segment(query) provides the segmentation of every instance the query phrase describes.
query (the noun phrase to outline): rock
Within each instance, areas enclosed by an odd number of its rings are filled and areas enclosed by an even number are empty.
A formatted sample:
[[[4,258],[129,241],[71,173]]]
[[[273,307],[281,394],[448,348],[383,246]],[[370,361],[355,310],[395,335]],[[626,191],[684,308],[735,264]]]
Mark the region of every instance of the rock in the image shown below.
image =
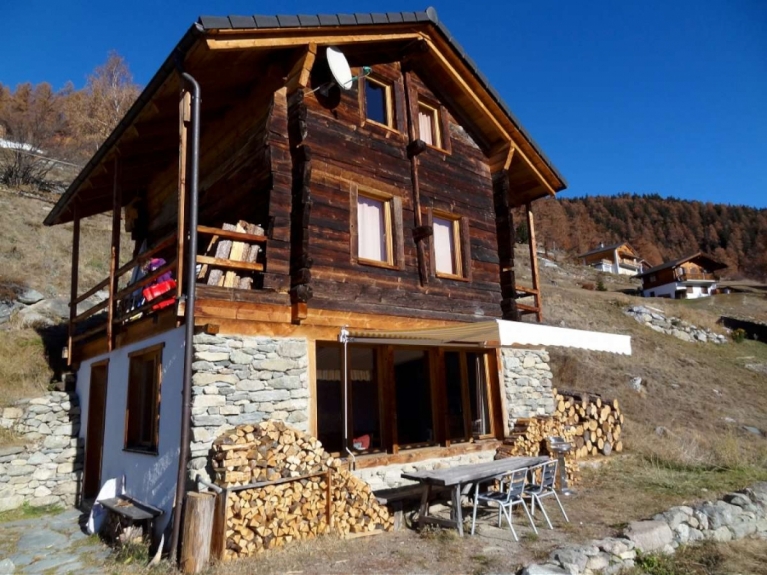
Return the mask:
[[[718,501],[713,504],[707,502],[700,507],[701,511],[709,518],[709,529],[716,530],[723,526],[727,526],[732,523],[735,516],[740,515],[742,511],[739,507],[729,504],[723,501]]]
[[[0,575],[12,575],[15,570],[15,566],[12,560],[7,558],[0,561]]]
[[[606,555],[600,554],[598,555],[589,557],[586,565],[586,569],[589,569],[594,572],[599,572],[603,570],[609,566],[610,561]]]
[[[708,536],[711,540],[719,542],[727,542],[732,540],[732,532],[727,527],[723,526],[710,532]]]
[[[12,407],[7,407],[2,410],[2,419],[20,419],[23,415],[23,410],[18,408]],[[0,450],[0,455],[3,455],[2,450]]]
[[[745,431],[752,434],[759,436],[763,436],[764,434],[760,429],[752,426],[744,426],[740,427]]]
[[[20,294],[16,298],[19,302],[25,305],[31,305],[43,300],[45,296],[39,292],[31,288],[27,288]]]
[[[663,520],[667,522],[672,530],[676,529],[677,526],[688,521],[693,515],[693,508],[682,506],[673,507],[663,513],[657,515],[652,519],[657,520]]]
[[[639,521],[631,522],[628,527],[625,534],[628,539],[634,542],[636,548],[644,552],[649,552],[659,550],[672,543],[674,539],[673,533],[668,524],[664,521],[656,521]]]
[[[686,523],[681,523],[674,528],[675,534],[675,538],[679,543],[683,544],[688,542],[690,535],[690,528]]]
[[[8,497],[0,498],[0,512],[12,510],[17,508],[23,505],[24,501],[24,497],[20,495],[13,495]]]
[[[734,539],[742,539],[757,532],[757,524],[755,520],[743,519],[733,523],[729,527]]]
[[[545,565],[531,565],[526,567],[521,573],[521,575],[570,575],[571,572],[563,569],[555,565],[547,564]]]
[[[643,381],[641,377],[634,377],[630,380],[629,385],[633,390],[638,392],[641,391]]]
[[[45,317],[58,320],[69,318],[69,305],[68,300],[54,298],[42,300],[20,311],[20,313],[30,312],[39,314]]]
[[[566,547],[557,549],[551,553],[550,558],[558,562],[566,569],[574,570],[577,572],[582,572],[585,568],[589,558],[580,547]]]
[[[722,499],[729,504],[737,506],[742,508],[752,505],[752,500],[746,494],[740,493],[730,493],[725,495]]]

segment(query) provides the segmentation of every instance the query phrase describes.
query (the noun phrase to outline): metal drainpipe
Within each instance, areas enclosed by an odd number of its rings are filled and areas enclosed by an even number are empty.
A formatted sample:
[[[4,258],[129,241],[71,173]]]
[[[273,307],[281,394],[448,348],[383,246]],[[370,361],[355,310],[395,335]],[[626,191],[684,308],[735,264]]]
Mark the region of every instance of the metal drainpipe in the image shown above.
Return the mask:
[[[179,460],[170,550],[170,558],[172,563],[176,562],[178,551],[181,522],[181,514],[186,487],[191,412],[191,368],[193,357],[194,311],[196,292],[196,267],[198,212],[199,154],[200,86],[192,76],[185,72],[181,72],[182,79],[192,86],[191,117],[191,135],[190,188],[189,236],[187,246],[187,273],[186,284],[187,290],[185,306],[185,337],[181,432]]]

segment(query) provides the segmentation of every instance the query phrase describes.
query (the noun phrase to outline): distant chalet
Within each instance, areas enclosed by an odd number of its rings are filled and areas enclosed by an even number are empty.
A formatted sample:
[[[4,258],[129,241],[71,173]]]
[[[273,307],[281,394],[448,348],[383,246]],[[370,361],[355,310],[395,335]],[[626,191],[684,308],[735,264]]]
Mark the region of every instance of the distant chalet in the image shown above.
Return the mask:
[[[713,272],[726,268],[727,266],[702,253],[698,252],[680,259],[662,264],[645,271],[635,276],[643,281],[642,292],[643,297],[660,297],[676,299],[691,299],[713,295],[717,287],[716,282],[721,278]]]

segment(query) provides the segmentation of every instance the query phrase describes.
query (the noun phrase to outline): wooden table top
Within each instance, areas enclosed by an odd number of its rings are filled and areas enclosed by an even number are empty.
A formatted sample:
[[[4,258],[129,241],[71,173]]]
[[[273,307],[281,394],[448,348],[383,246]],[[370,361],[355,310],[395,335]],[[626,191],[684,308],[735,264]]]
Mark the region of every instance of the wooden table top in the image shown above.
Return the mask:
[[[544,456],[536,457],[512,457],[481,463],[464,465],[443,469],[427,470],[401,474],[402,478],[440,486],[453,486],[477,481],[489,478],[519,469],[530,467],[549,461],[550,457]]]

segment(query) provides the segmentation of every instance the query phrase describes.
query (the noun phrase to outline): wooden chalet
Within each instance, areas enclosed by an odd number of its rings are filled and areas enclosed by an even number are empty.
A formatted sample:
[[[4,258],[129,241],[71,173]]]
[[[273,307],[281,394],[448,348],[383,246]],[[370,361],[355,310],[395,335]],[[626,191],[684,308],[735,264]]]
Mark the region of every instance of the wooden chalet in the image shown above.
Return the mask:
[[[647,297],[662,297],[676,299],[691,299],[713,295],[716,291],[719,277],[715,272],[728,266],[702,253],[699,252],[688,256],[653,267],[636,276],[642,280],[642,296]]]
[[[582,261],[583,264],[594,268],[599,271],[609,273],[623,275],[635,275],[641,273],[645,267],[649,267],[632,246],[626,242],[607,245],[601,243],[598,247],[591,250],[578,256]]]
[[[74,224],[69,360],[83,404],[86,437],[85,496],[93,496],[105,478],[124,475],[133,495],[167,510],[176,485],[171,475],[180,453],[201,469],[215,434],[238,423],[278,417],[319,437],[330,451],[353,454],[360,468],[491,449],[509,432],[503,361],[493,336],[423,341],[358,341],[347,346],[338,341],[343,330],[414,331],[542,315],[531,204],[563,189],[566,183],[430,8],[425,12],[305,16],[203,17],[189,29],[128,113],[45,219],[46,225]],[[110,275],[92,287],[77,282],[81,220],[112,210]],[[534,285],[518,286],[515,277],[513,208],[527,207]],[[345,91],[332,82],[326,50],[333,45],[345,55],[357,80]],[[103,289],[110,297],[90,308],[86,301]],[[133,246],[120,245],[122,226],[132,234]],[[180,400],[191,395],[191,412]],[[531,343],[546,344],[533,334]]]

